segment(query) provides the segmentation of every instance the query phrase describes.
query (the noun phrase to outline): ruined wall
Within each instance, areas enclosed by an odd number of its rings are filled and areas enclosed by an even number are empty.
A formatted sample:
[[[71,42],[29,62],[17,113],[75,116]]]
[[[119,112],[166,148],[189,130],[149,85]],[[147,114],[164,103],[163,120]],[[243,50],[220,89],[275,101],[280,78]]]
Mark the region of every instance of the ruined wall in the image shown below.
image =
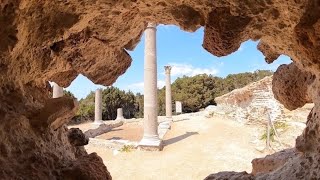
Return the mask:
[[[272,76],[268,76],[256,82],[254,82],[242,88],[234,90],[226,94],[214,99],[220,109],[228,109],[228,116],[240,122],[245,123],[265,123],[267,119],[269,114],[272,121],[282,120],[285,115],[284,111],[285,109],[283,105],[275,99],[272,90]]]
[[[50,89],[48,81],[54,81],[64,87],[68,86],[79,73],[83,74],[95,83],[109,85],[130,66],[131,58],[125,50],[132,50],[139,41],[147,21],[168,24],[175,24],[187,31],[194,31],[201,26],[205,27],[203,47],[215,56],[225,56],[237,50],[242,42],[250,39],[260,40],[258,48],[266,57],[266,62],[271,63],[281,54],[290,55],[296,68],[283,68],[276,73],[273,88],[278,100],[287,107],[293,109],[310,101],[314,102],[315,106],[309,117],[307,127],[304,133],[297,141],[297,148],[305,154],[291,161],[273,173],[271,177],[289,177],[300,178],[304,175],[308,177],[319,177],[317,164],[319,144],[319,135],[317,130],[319,126],[320,101],[318,93],[319,87],[320,20],[320,2],[316,0],[262,0],[258,2],[247,0],[172,0],[90,0],[86,1],[74,0],[0,0],[0,7],[0,134],[0,174],[2,178],[48,179],[75,178],[80,174],[88,178],[111,179],[101,160],[95,154],[87,155],[81,147],[74,144],[63,124],[71,118],[76,107],[72,101],[66,99],[58,100],[50,100],[49,93]],[[82,165],[90,167],[90,171],[86,172]],[[290,89],[295,92],[283,91],[279,88]],[[305,71],[312,75],[305,76]],[[299,78],[306,77],[305,81]]]

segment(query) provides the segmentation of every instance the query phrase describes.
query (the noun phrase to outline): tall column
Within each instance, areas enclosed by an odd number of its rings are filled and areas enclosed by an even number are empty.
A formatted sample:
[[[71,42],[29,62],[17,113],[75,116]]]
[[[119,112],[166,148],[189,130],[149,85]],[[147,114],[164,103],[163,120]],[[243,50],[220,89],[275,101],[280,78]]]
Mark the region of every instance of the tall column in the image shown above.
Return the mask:
[[[54,82],[52,83],[53,85],[53,98],[58,98],[63,96],[63,88],[59,86],[59,85]]]
[[[142,139],[139,143],[140,147],[147,147],[156,148],[161,146],[161,141],[158,135],[158,114],[157,91],[157,72],[156,49],[156,23],[148,23],[147,29],[145,31],[145,52],[144,65],[144,134]]]
[[[99,89],[96,89],[95,96],[95,118],[94,123],[97,123],[98,124],[102,122],[102,91],[99,87]]]
[[[165,86],[166,92],[165,91],[166,98],[166,118],[171,121],[172,121],[172,102],[171,85],[171,68],[173,67],[169,66],[164,66],[165,68],[165,72],[166,78],[165,83],[166,81],[166,88]]]

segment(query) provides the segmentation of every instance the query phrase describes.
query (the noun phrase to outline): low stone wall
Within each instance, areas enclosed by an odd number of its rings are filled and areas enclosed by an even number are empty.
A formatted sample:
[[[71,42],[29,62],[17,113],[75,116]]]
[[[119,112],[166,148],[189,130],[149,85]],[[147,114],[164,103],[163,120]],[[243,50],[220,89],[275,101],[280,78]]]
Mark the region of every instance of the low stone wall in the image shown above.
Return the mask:
[[[91,138],[93,138],[99,135],[103,134],[112,130],[112,129],[123,125],[123,121],[121,120],[117,120],[113,121],[107,123],[109,124],[105,124],[105,123],[99,125],[98,128],[94,129],[90,129],[85,132],[86,137]]]

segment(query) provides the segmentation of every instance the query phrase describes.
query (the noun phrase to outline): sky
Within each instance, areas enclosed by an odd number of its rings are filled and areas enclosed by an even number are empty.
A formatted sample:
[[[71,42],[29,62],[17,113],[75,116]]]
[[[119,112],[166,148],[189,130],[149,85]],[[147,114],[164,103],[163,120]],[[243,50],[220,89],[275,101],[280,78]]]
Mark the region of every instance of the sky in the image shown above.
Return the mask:
[[[158,87],[161,88],[165,85],[164,65],[172,65],[171,76],[171,80],[173,83],[175,79],[184,75],[189,76],[206,73],[221,77],[225,77],[229,74],[234,74],[244,72],[252,72],[256,70],[271,70],[275,71],[280,64],[289,64],[291,61],[289,57],[282,55],[274,62],[271,64],[267,64],[264,59],[264,55],[259,51],[257,49],[258,42],[251,41],[247,41],[241,44],[240,48],[236,52],[224,57],[216,57],[208,52],[202,47],[204,30],[203,28],[198,29],[197,31],[192,33],[183,31],[177,26],[169,25],[159,25],[157,28],[157,60],[158,82]],[[144,54],[144,35],[137,46],[133,51],[128,51],[133,60],[131,66],[127,69],[126,73],[119,77],[113,86],[117,87],[122,90],[131,91],[135,93],[143,93],[143,76]],[[79,99],[84,98],[92,91],[94,91],[98,88],[106,88],[103,86],[97,85],[93,83],[83,75],[79,75],[66,90],[70,91]]]

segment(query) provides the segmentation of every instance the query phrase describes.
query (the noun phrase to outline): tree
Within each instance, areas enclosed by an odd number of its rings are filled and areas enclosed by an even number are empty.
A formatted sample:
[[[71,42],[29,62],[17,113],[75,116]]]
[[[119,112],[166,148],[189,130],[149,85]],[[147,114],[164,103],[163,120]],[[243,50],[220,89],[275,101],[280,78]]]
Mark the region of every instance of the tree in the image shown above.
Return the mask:
[[[244,87],[250,83],[257,81],[274,73],[272,71],[258,70],[252,73],[247,73],[231,74],[224,78],[214,76],[205,74],[198,75],[191,77],[185,76],[176,79],[176,80],[172,85],[172,98],[173,110],[175,101],[181,101],[183,105],[183,112],[195,112],[210,105],[216,105],[214,99],[235,89]],[[116,118],[117,114],[117,108],[123,108],[124,118],[131,118],[135,117],[138,118],[143,117],[144,96],[139,93],[135,95],[135,93],[123,91],[115,87],[107,87],[102,91],[103,119],[106,120],[111,120]],[[91,92],[86,98],[79,101],[79,109],[76,117],[88,120],[93,120],[94,116],[94,99],[95,93]],[[158,90],[158,115],[165,115],[165,87]],[[74,97],[72,93],[65,91],[65,94]]]

